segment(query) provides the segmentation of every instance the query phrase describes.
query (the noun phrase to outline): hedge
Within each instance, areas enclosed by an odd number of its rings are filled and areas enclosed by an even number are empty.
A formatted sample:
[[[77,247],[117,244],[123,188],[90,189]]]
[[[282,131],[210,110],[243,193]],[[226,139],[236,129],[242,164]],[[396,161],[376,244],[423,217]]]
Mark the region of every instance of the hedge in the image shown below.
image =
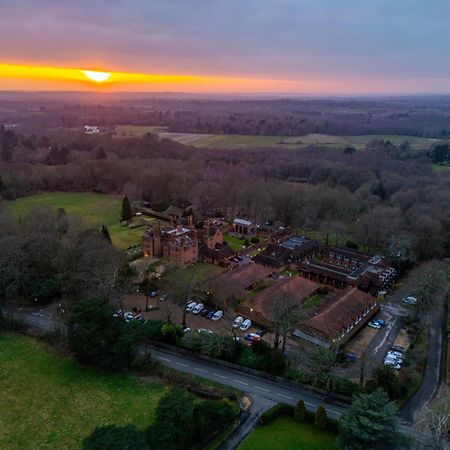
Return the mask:
[[[267,425],[269,424],[282,415],[286,415],[294,417],[295,413],[295,407],[284,403],[279,403],[263,413],[261,416],[260,421],[261,425]],[[338,421],[334,419],[327,417],[327,424],[326,429],[333,432],[338,433]],[[314,412],[306,411],[305,420],[313,425],[315,422],[316,415]]]

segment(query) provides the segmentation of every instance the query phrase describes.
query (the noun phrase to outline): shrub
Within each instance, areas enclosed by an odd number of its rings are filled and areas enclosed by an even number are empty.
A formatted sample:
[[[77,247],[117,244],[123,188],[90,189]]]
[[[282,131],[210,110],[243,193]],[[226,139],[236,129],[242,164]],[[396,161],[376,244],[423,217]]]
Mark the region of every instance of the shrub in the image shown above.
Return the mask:
[[[283,415],[294,416],[295,411],[293,406],[281,403],[271,408],[265,412],[261,416],[261,424],[264,425],[270,424],[272,422],[277,418]]]
[[[317,428],[322,430],[327,428],[328,421],[327,416],[326,410],[323,406],[319,406],[316,412],[314,424]]]
[[[260,241],[258,237],[252,237],[251,239],[251,243],[256,244],[260,242]]]
[[[302,384],[311,385],[313,381],[313,376],[309,373],[305,371],[301,370],[294,370],[290,369],[285,373],[284,377],[287,379],[295,381]]]
[[[306,417],[306,411],[305,404],[303,400],[299,400],[295,408],[294,418],[300,423],[305,421]]]

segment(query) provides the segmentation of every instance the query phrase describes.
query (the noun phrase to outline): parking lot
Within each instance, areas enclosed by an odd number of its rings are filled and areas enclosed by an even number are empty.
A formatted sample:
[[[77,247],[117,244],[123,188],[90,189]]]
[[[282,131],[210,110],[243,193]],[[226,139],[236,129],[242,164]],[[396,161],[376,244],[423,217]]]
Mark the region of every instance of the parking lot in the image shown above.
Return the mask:
[[[142,310],[142,316],[147,320],[166,320],[170,319],[174,323],[181,323],[183,316],[183,306],[176,305],[169,301],[159,302],[159,309],[154,309],[145,313],[146,301],[146,296],[139,293],[135,293],[124,296],[121,300],[125,311],[132,311],[136,307]],[[211,320],[198,314],[194,314],[190,312],[186,314],[186,327],[193,329],[206,329],[222,335],[231,335],[231,323],[238,314],[227,314],[218,321]],[[255,333],[259,329],[253,326],[244,332],[240,331],[239,328],[234,329],[236,335],[242,338],[248,333]],[[149,307],[156,307],[157,303],[157,298],[149,298]],[[119,302],[115,305],[119,308]]]

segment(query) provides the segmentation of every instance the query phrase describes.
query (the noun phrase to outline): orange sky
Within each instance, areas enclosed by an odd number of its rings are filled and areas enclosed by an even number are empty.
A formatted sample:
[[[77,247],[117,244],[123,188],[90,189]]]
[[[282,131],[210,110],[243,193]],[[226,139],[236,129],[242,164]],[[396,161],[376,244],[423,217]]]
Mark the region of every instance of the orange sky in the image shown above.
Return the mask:
[[[382,79],[378,78],[374,79],[352,77],[328,78],[303,78],[294,80],[284,79],[224,77],[204,75],[135,73],[110,70],[105,67],[94,67],[74,68],[17,64],[0,63],[0,90],[57,91],[145,92],[228,93],[259,93],[326,94],[397,93],[406,93],[414,91],[420,91],[422,87],[440,82],[444,85],[449,84],[447,79],[439,80],[392,78]],[[85,71],[99,71],[108,73],[108,79],[101,83],[93,81],[86,76]]]
[[[295,86],[302,87],[302,83],[282,80],[276,80],[241,78],[209,76],[163,74],[146,74],[110,71],[106,69],[90,68],[70,68],[5,64],[0,64],[0,82],[3,90],[90,90],[115,91],[172,91],[195,92],[256,92],[267,91],[274,92],[291,88]],[[106,81],[100,83],[89,79],[85,74],[86,70],[107,72],[109,76]]]

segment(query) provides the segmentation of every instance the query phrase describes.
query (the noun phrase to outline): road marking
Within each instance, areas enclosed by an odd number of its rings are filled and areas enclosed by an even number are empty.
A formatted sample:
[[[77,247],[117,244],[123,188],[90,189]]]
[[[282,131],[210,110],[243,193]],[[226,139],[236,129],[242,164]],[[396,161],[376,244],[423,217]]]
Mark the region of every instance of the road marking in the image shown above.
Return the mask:
[[[189,365],[177,362],[175,362],[175,364],[185,367],[189,367]]]
[[[195,368],[195,370],[196,370],[203,373],[208,373],[206,370],[198,368]]]
[[[219,374],[213,373],[213,375],[224,379],[227,379],[227,377]]]
[[[158,359],[168,362],[170,362],[170,360],[166,358],[162,357],[158,357]]]
[[[254,386],[256,390],[257,389],[267,392],[271,392],[267,389],[256,386]]]
[[[249,384],[238,380],[234,380],[232,381],[240,384],[247,385]]]
[[[280,395],[279,396],[293,400],[293,397],[288,396],[280,393],[276,393],[276,395]]]

